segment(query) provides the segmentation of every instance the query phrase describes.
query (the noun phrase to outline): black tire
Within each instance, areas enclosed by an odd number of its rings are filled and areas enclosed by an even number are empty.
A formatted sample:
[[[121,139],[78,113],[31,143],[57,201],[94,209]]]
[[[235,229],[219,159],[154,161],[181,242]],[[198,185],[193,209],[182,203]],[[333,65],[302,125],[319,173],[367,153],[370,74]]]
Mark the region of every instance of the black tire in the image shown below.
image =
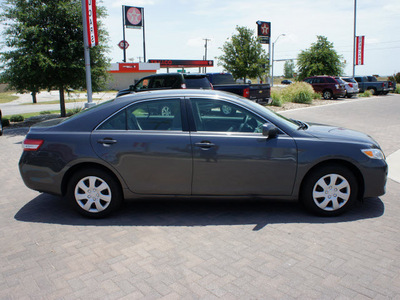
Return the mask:
[[[73,174],[68,184],[67,197],[68,200],[75,210],[86,217],[95,218],[101,218],[106,216],[118,209],[122,201],[122,193],[119,183],[114,178],[104,171],[96,168],[82,169]]]
[[[323,91],[323,98],[326,100],[328,100],[332,98],[333,94],[330,90],[327,90]]]
[[[310,173],[304,181],[302,186],[301,199],[306,208],[315,214],[322,216],[336,216],[341,214],[348,210],[354,203],[357,198],[358,188],[358,184],[355,175],[346,167],[334,165],[326,165]]]
[[[351,98],[354,96],[351,94],[347,94],[346,97],[350,99]]]
[[[378,95],[378,93],[376,89],[374,88],[369,88],[368,90],[370,91],[372,95]]]

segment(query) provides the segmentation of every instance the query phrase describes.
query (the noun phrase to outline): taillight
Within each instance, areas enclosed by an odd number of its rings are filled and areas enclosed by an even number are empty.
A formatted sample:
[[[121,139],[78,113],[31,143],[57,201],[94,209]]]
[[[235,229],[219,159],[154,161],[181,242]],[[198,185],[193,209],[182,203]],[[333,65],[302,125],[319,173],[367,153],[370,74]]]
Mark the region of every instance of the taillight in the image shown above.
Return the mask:
[[[214,89],[214,88],[212,84],[210,82],[210,86],[213,91]]]
[[[42,140],[29,139],[25,139],[23,142],[22,146],[24,151],[36,151],[40,148],[44,141]]]
[[[348,83],[350,87],[353,87],[353,84],[352,83]]]
[[[250,94],[250,88],[245,88],[243,91],[243,97],[248,98],[249,98]]]
[[[382,81],[382,87],[386,86],[385,85],[384,81],[383,83]]]

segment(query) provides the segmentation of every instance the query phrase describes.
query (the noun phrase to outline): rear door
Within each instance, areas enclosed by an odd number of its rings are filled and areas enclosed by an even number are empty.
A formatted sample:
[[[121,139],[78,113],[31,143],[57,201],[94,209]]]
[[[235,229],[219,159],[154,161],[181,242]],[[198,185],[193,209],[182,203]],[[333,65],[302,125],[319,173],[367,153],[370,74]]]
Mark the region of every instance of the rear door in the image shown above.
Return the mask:
[[[193,174],[192,195],[199,195],[291,195],[297,168],[297,148],[293,139],[282,132],[276,138],[268,139],[262,135],[262,125],[267,122],[259,116],[238,105],[218,99],[208,99],[194,98],[189,101],[189,110],[193,115],[193,123],[194,129],[191,133],[191,142],[193,149]],[[222,112],[222,107],[229,106],[233,113],[228,115]]]
[[[145,101],[133,104],[110,117],[97,127],[91,135],[92,146],[99,157],[112,166],[123,178],[131,191],[138,194],[175,195],[190,195],[191,191],[192,171],[192,155],[189,132],[187,130],[186,113],[183,113],[184,106],[181,99],[156,99],[158,100]],[[166,115],[162,115],[163,107],[169,107],[170,113]]]

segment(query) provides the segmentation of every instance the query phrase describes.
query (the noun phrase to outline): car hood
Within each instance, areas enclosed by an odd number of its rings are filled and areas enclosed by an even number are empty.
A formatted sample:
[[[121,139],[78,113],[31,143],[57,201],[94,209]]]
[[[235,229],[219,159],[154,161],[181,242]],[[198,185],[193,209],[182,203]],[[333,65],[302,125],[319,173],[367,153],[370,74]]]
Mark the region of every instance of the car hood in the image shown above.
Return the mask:
[[[331,140],[348,142],[365,143],[374,145],[379,148],[380,148],[379,144],[370,136],[364,133],[349,129],[341,127],[332,126],[320,124],[312,123],[306,123],[309,125],[306,132],[317,138]]]

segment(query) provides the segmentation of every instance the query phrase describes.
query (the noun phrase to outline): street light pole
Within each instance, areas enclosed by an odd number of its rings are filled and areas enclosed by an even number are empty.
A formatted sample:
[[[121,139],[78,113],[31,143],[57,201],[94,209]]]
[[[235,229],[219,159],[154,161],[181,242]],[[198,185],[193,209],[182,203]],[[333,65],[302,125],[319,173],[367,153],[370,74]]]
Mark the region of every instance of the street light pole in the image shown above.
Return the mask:
[[[204,60],[207,60],[207,49],[208,41],[211,41],[211,39],[206,38],[202,40],[205,40],[205,51]],[[206,73],[206,67],[204,67],[204,73]]]
[[[273,85],[274,77],[273,73],[274,63],[274,46],[275,44],[278,40],[280,36],[284,36],[287,34],[280,34],[272,44],[272,56],[271,73],[272,80],[271,83],[271,88]]]

